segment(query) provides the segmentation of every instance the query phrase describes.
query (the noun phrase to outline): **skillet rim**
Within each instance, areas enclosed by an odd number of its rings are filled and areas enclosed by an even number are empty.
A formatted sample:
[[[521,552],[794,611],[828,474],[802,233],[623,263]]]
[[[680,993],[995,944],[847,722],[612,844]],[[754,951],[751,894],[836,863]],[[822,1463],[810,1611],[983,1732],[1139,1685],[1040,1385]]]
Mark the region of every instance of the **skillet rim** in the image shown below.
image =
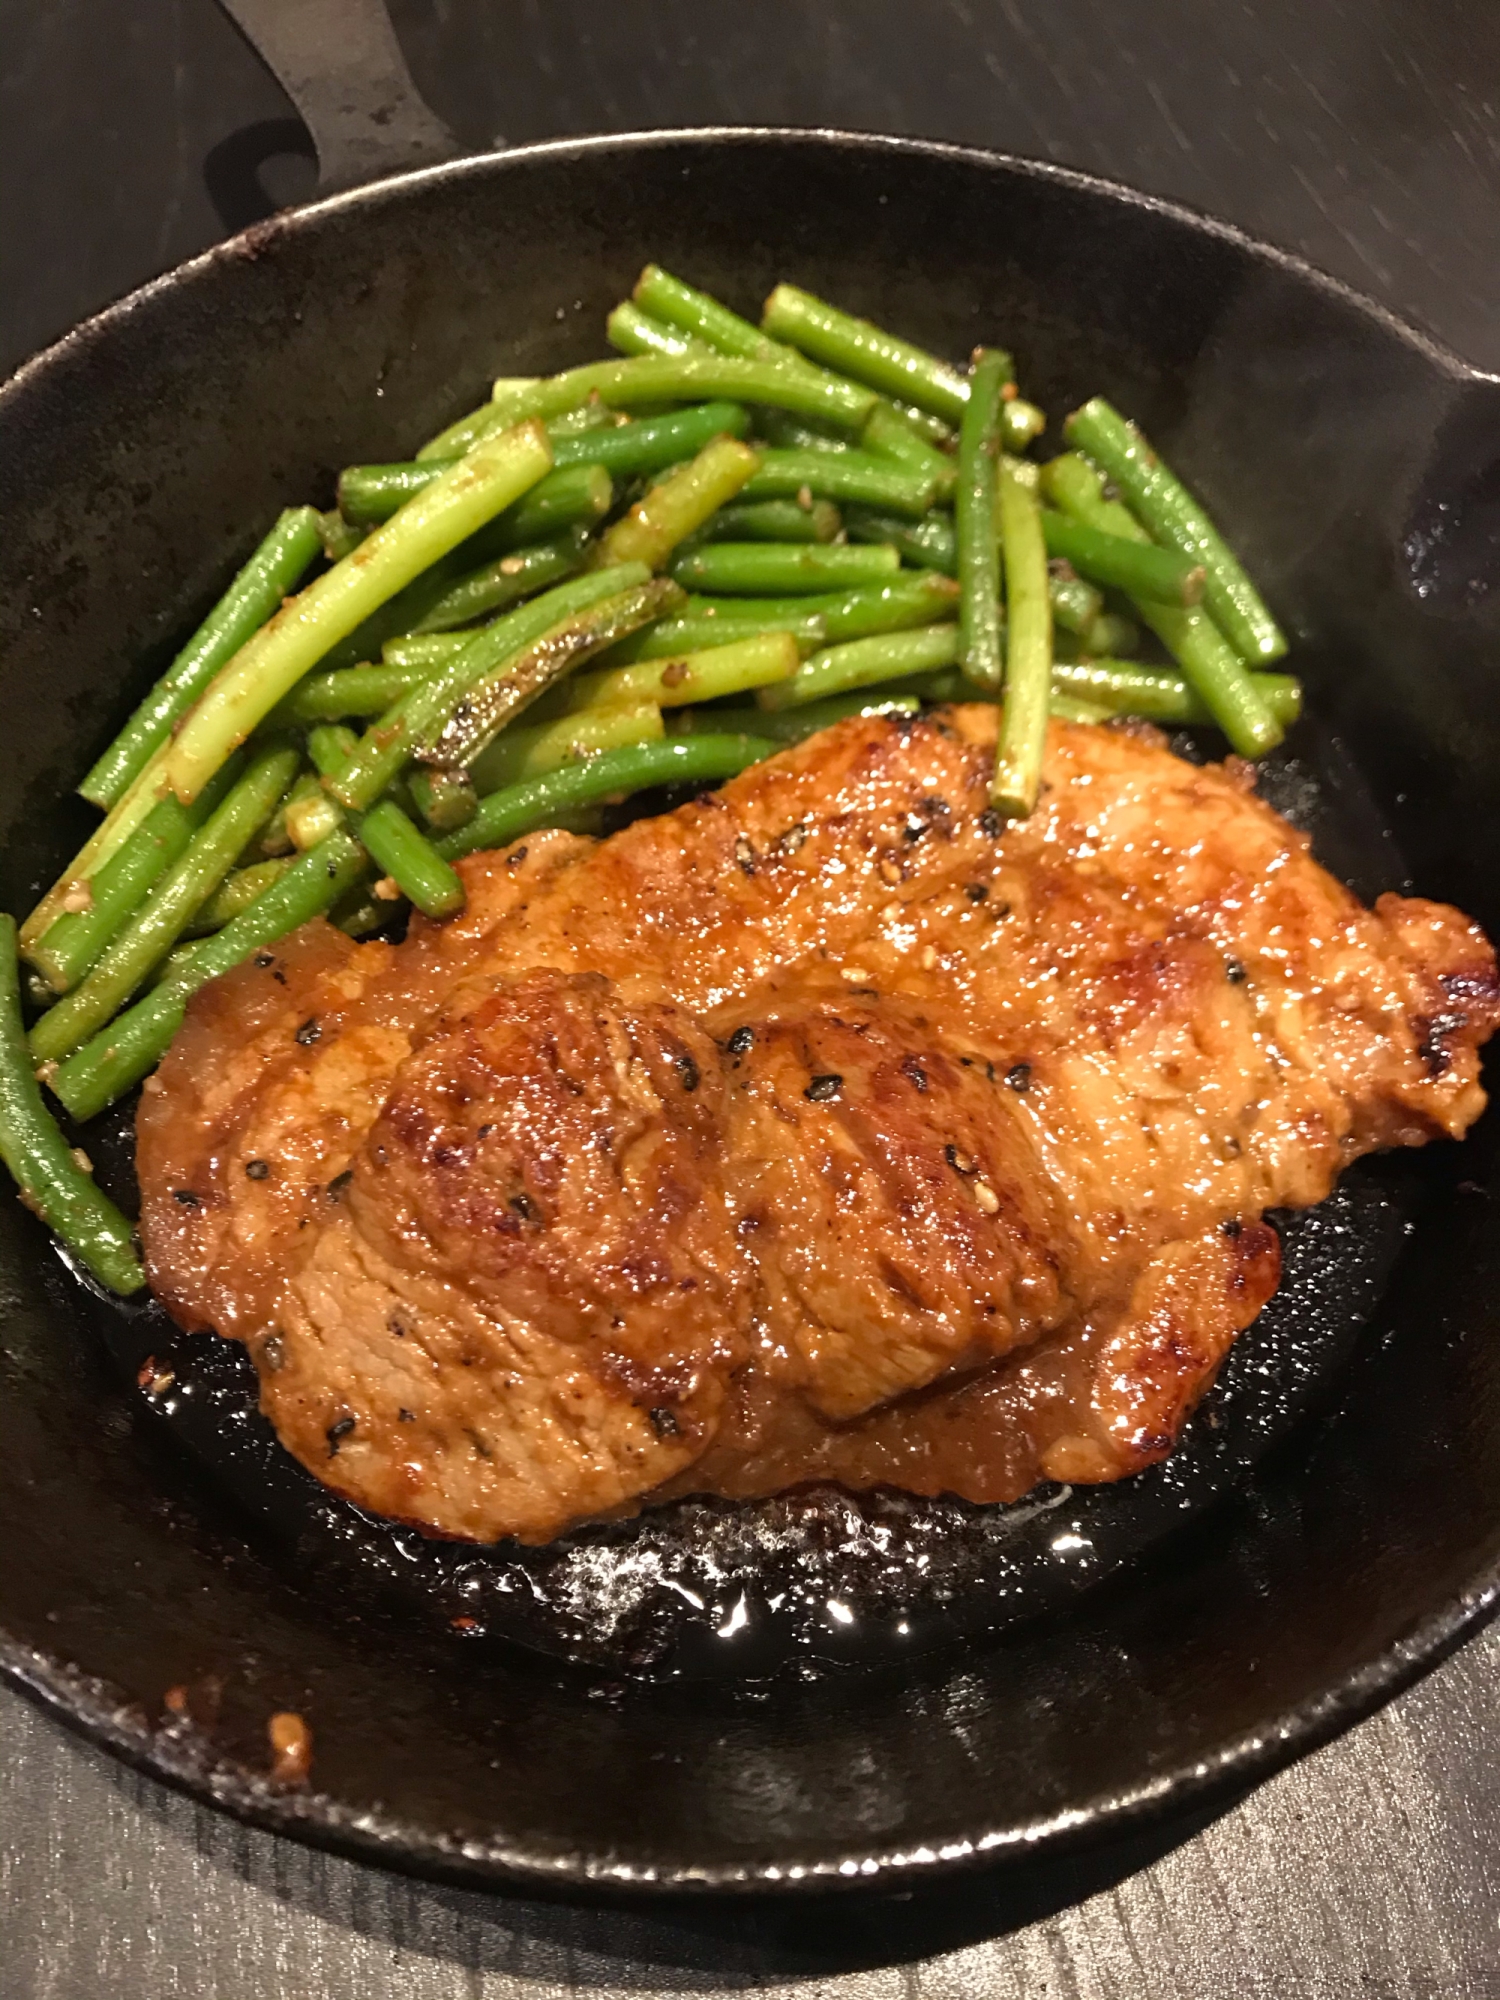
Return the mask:
[[[20,1643],[0,1627],[0,1677],[89,1740],[132,1767],[262,1830],[433,1880],[558,1898],[579,1890],[621,1898],[798,1896],[835,1890],[906,1889],[1007,1861],[1061,1853],[1125,1837],[1262,1781],[1363,1720],[1439,1664],[1500,1611],[1499,1559],[1364,1664],[1309,1698],[1220,1743],[1212,1754],[1024,1824],[1002,1823],[940,1847],[875,1847],[803,1864],[754,1860],[695,1868],[639,1868],[606,1853],[550,1856],[494,1838],[461,1843],[374,1812],[360,1812],[320,1792],[283,1793],[239,1767],[214,1761],[149,1726],[132,1704],[66,1660]],[[1312,262],[1198,208],[1054,162],[953,142],[818,126],[710,125],[567,137],[448,161],[379,179],[283,212],[209,247],[91,315],[24,361],[0,387],[0,426],[35,381],[108,337],[142,307],[229,264],[260,256],[284,235],[426,187],[558,159],[582,160],[684,146],[801,146],[887,157],[950,160],[1025,180],[1044,181],[1134,209],[1237,248],[1368,319],[1457,383],[1500,385],[1500,374],[1471,365],[1442,341]]]

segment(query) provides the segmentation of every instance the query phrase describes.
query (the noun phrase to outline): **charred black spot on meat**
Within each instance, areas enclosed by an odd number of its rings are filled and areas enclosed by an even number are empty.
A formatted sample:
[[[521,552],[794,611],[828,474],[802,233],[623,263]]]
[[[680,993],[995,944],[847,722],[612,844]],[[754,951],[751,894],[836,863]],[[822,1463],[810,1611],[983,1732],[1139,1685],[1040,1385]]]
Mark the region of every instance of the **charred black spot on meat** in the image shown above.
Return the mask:
[[[691,1055],[685,1054],[678,1058],[675,1065],[683,1091],[689,1093],[697,1091],[701,1081],[699,1067]]]
[[[295,1032],[294,1039],[300,1046],[307,1047],[316,1044],[321,1038],[321,1027],[316,1017],[310,1017],[299,1025]]]
[[[900,1061],[901,1074],[907,1078],[919,1092],[925,1093],[929,1087],[928,1074],[916,1056],[909,1054]]]
[[[173,1196],[177,1203],[186,1208],[197,1209],[202,1206],[201,1198],[193,1191],[185,1188],[173,1189]]]
[[[843,1083],[843,1078],[841,1074],[829,1072],[814,1076],[805,1089],[804,1096],[810,1101],[817,1103],[831,1101],[839,1096]]]
[[[676,1415],[671,1409],[664,1406],[658,1406],[650,1409],[648,1413],[652,1427],[658,1437],[663,1440],[678,1437],[681,1433],[681,1427]]]
[[[263,1181],[269,1177],[270,1171],[270,1166],[268,1161],[258,1158],[247,1161],[244,1170],[247,1177],[255,1181]]]
[[[355,1431],[357,1419],[353,1414],[347,1414],[330,1425],[325,1434],[328,1446],[328,1455],[331,1459],[337,1455],[343,1442]]]
[[[733,1031],[727,1040],[725,1047],[730,1055],[738,1057],[748,1052],[754,1043],[755,1037],[753,1028],[747,1025],[742,1025]]]
[[[1026,1094],[1030,1089],[1032,1077],[1032,1066],[1025,1061],[1014,1064],[1007,1072],[1005,1078],[1006,1085],[1017,1094]]]
[[[1412,1023],[1418,1039],[1418,1053],[1433,1080],[1440,1078],[1452,1067],[1453,1055],[1447,1043],[1468,1025],[1469,1015],[1464,1011],[1454,1011],[1429,1017],[1419,1017]]]
[[[968,884],[964,892],[967,900],[974,904],[980,904],[987,900],[990,892],[988,885],[982,882],[976,881]]]

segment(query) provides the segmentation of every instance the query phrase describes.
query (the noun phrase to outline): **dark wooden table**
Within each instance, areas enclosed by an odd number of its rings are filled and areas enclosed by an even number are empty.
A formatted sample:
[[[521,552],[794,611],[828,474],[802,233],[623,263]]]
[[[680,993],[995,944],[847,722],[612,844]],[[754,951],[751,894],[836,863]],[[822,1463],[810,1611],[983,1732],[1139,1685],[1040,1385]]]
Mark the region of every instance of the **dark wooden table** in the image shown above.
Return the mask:
[[[1466,2000],[1500,1995],[1500,1631],[1491,1632],[1371,1723],[1220,1815],[1063,1865],[974,1880],[908,1902],[628,1914],[540,1906],[414,1885],[246,1831],[114,1766],[9,1694],[0,1695],[0,2000],[386,2000],[764,1992],[838,2000],[1261,2000]],[[394,11],[417,77],[435,106],[470,143],[709,121],[825,124],[946,136],[1069,162],[1201,205],[1299,251],[1421,323],[1477,363],[1500,368],[1500,9],[1488,0],[772,0],[402,0]],[[312,166],[288,105],[209,0],[0,0],[0,364],[9,367],[90,309],[311,185]]]

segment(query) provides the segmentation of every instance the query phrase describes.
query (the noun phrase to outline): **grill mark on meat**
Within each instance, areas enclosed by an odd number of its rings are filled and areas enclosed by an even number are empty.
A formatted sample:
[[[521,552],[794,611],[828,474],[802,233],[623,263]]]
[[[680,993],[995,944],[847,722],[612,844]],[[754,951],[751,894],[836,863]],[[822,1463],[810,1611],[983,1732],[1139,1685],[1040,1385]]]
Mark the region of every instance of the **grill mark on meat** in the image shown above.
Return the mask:
[[[1279,1246],[1261,1211],[1319,1200],[1359,1152],[1464,1131],[1482,1107],[1475,1051],[1500,1020],[1494,953],[1457,911],[1393,895],[1366,911],[1313,862],[1306,842],[1253,795],[1239,766],[1193,768],[1170,756],[1158,731],[1051,728],[1043,803],[1019,825],[984,807],[995,712],[960,708],[921,718],[852,720],[754,768],[713,796],[596,844],[556,831],[462,862],[468,907],[442,927],[414,919],[405,943],[357,945],[319,923],[202,991],[139,1114],[142,1229],[153,1285],[180,1323],[246,1339],[279,1437],[324,1482],[367,1508],[457,1538],[530,1537],[679,1491],[760,1494],[816,1478],[1010,1500],[1040,1478],[1115,1479],[1161,1457],[1277,1281]]]

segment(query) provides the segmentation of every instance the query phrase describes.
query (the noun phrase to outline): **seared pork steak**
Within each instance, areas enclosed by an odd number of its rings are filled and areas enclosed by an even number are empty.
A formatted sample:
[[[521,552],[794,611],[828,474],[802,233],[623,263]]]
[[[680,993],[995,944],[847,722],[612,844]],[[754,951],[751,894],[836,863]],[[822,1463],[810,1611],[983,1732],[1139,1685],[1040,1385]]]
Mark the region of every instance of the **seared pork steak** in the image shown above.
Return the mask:
[[[1041,806],[1028,822],[1003,825],[985,807],[994,711],[976,707],[840,724],[692,804],[596,843],[554,831],[462,863],[469,906],[446,926],[416,922],[403,945],[357,944],[319,923],[204,990],[140,1106],[142,1226],[153,1287],[180,1323],[244,1340],[279,1438],[319,1479],[367,1508],[449,1537],[537,1539],[669,1493],[767,1494],[812,1478],[1010,1501],[1040,1479],[1111,1480],[1164,1457],[1233,1341],[1276,1288],[1280,1247],[1262,1212],[1319,1201],[1360,1153],[1462,1133],[1484,1107],[1476,1051],[1500,1020],[1495,956],[1481,932],[1451,907],[1389,895],[1368,910],[1312,860],[1306,839],[1255,797],[1248,766],[1190,766],[1149,729],[1052,726]]]

